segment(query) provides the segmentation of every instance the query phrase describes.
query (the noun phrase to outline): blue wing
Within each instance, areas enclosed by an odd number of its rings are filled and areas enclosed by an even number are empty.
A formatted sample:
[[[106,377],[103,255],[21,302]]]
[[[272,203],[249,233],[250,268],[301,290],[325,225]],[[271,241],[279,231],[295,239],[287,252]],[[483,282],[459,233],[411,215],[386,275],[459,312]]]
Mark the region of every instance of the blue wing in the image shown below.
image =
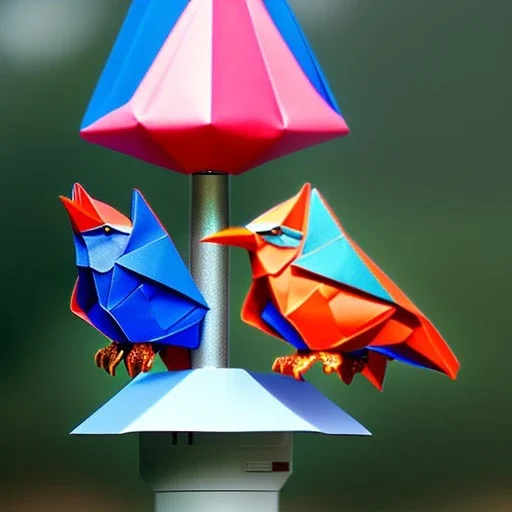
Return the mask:
[[[208,309],[208,305],[197,287],[188,269],[166,231],[141,194],[136,189],[133,194],[132,213],[133,229],[124,255],[117,261],[116,265],[157,283],[190,299],[199,306]]]
[[[109,288],[111,279],[111,275],[107,274],[100,274],[93,272],[89,269],[79,268],[79,276],[74,297],[75,303],[72,302],[72,311],[79,316],[85,315],[90,323],[100,332],[112,340],[120,342],[126,341],[126,338],[122,330],[110,313],[106,305],[106,299],[105,290]]]
[[[295,328],[283,317],[270,300],[266,305],[261,314],[261,317],[263,321],[278,333],[290,344],[299,350],[308,350],[309,348]]]
[[[387,301],[395,302],[371,272],[347,239],[343,232],[316,189],[313,189],[311,193],[307,231],[301,255],[292,265],[341,284],[346,285]]]
[[[158,342],[184,346],[191,348],[197,348],[200,340],[195,331],[191,330],[187,336],[178,336],[183,330],[200,324],[206,313],[206,308],[200,306],[180,294],[164,288],[158,284],[144,283],[139,286],[123,300],[114,306],[110,312],[120,326],[129,341],[134,342]]]

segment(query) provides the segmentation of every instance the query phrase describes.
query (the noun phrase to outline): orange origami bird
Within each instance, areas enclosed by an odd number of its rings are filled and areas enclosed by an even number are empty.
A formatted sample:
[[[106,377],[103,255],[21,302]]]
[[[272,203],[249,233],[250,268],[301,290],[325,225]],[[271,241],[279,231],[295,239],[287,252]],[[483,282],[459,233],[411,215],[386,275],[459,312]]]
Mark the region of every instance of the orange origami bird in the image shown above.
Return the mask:
[[[455,379],[459,368],[459,363],[447,344],[428,319],[349,237],[320,193],[307,183],[295,197],[269,210],[245,227],[233,227],[206,237],[202,241],[241,247],[249,251],[253,277],[253,282],[242,309],[242,321],[295,346],[294,354],[277,358],[272,370],[299,378],[318,361],[322,362],[324,373],[337,373],[346,384],[350,384],[356,373],[361,373],[381,391],[388,361],[395,360],[441,372]]]

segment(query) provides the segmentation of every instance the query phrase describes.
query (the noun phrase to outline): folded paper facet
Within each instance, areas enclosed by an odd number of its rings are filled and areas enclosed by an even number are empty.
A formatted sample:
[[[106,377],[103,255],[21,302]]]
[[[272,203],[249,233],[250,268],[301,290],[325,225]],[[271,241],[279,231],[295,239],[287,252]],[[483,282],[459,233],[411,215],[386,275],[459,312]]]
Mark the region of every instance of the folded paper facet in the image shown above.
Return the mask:
[[[130,373],[130,364],[135,369],[134,374],[149,370],[152,362],[148,360],[145,367],[137,367],[144,363],[136,360],[141,347],[134,348],[138,343],[147,346],[146,355],[140,353],[140,357],[153,357],[159,352],[165,363],[171,368],[185,364],[177,359],[186,357],[189,349],[197,348],[200,342],[202,324],[208,307],[168,234],[139,191],[134,189],[132,204],[132,221],[108,205],[92,198],[81,185],[75,183],[71,199],[61,198],[68,212],[73,228],[78,276],[72,295],[71,310],[114,342],[108,352],[96,357],[107,358],[101,366],[108,370],[113,370],[123,357]]]
[[[291,373],[298,378],[317,361],[321,361],[327,373],[336,372],[346,383],[350,383],[355,374],[361,372],[378,388],[382,389],[387,362],[394,360],[438,371],[455,378],[460,365],[446,343],[427,318],[362,250],[348,235],[325,200],[317,190],[306,184],[297,196],[273,208],[243,228],[230,228],[207,237],[203,241],[237,246],[249,250],[253,275],[253,283],[242,310],[242,318],[245,322],[289,343],[297,350],[296,354],[277,359],[273,369],[285,373]]]
[[[137,377],[74,430],[72,434],[86,435],[103,434],[120,434],[138,432],[308,432],[336,435],[371,435],[366,429],[308,383],[296,381],[286,376],[249,372],[242,369],[206,368],[186,371],[153,373]]]
[[[90,103],[82,124],[81,135],[86,140],[168,169],[187,174],[208,170],[237,174],[284,155],[347,134],[348,130],[315,57],[286,0],[150,0],[134,0]]]

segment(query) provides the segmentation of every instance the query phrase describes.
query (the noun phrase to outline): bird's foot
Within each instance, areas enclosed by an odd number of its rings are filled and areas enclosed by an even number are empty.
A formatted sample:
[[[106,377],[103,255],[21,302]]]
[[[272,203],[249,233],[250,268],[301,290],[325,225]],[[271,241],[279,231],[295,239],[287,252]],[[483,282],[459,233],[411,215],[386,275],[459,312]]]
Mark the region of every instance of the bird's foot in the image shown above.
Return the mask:
[[[323,366],[323,372],[327,374],[337,373],[342,381],[347,384],[351,383],[355,375],[363,370],[366,364],[364,360],[360,358],[355,358],[333,352],[322,351],[303,354],[297,353],[286,356],[278,357],[274,362],[272,369],[275,372],[292,376],[298,380],[303,380],[303,374],[307,372],[317,361],[321,362]]]
[[[96,365],[100,368],[105,370],[110,376],[115,376],[117,367],[123,359],[128,373],[132,379],[141,373],[150,371],[152,367],[157,353],[151,343],[121,344],[117,342],[113,342],[109,345],[101,349],[96,353],[95,358]]]
[[[124,356],[125,368],[132,379],[141,373],[143,373],[150,371],[153,365],[157,353],[152,343],[133,343],[130,347],[129,351]]]
[[[319,359],[317,353],[311,353],[305,354],[296,353],[289,355],[276,358],[272,367],[272,371],[285,375],[293,376],[296,380],[303,380],[303,374],[307,372]]]
[[[98,367],[105,370],[110,376],[115,376],[116,368],[123,358],[125,352],[123,347],[120,343],[112,342],[111,344],[97,351],[95,355],[95,362]]]
[[[347,355],[342,355],[338,353],[328,352],[321,351],[323,352],[318,352],[319,359],[323,364],[323,370],[325,374],[337,373],[341,380],[348,385],[353,381],[354,376],[365,368],[366,363],[364,359],[351,357]]]

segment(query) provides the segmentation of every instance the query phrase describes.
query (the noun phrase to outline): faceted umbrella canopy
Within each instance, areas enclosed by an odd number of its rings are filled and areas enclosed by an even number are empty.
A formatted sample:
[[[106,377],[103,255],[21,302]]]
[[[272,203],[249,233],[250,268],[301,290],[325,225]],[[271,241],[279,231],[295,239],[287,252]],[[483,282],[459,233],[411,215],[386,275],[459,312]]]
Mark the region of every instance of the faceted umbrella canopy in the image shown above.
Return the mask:
[[[237,175],[273,159],[346,134],[348,130],[316,60],[286,0],[134,0],[87,110],[81,129],[81,136],[88,141],[168,169],[187,174],[210,170]]]

